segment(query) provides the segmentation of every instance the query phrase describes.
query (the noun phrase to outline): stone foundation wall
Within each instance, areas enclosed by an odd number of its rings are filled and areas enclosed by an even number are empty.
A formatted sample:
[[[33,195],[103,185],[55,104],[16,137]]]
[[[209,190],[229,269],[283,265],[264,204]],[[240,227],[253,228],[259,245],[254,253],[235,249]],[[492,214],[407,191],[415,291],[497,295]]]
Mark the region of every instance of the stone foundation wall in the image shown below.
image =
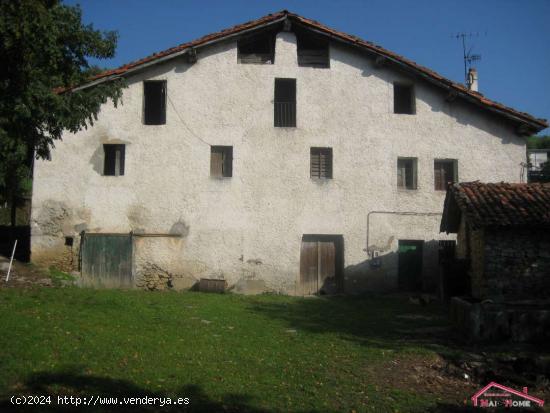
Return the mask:
[[[546,229],[529,228],[531,229],[518,229],[496,230],[489,229],[485,230],[484,261],[484,281],[482,287],[484,297],[490,297],[494,299],[517,299],[550,298],[550,231]]]
[[[483,229],[473,230],[469,228],[468,231],[470,258],[470,269],[469,276],[470,274],[472,296],[478,298],[483,298],[487,293],[487,289],[486,278],[484,273],[485,261],[485,251],[484,247],[485,243],[485,232]]]
[[[550,337],[550,306],[548,301],[529,304],[497,304],[469,301],[458,296],[451,299],[450,316],[452,324],[461,334],[465,338],[470,341],[499,341],[506,340],[514,342],[547,342]]]

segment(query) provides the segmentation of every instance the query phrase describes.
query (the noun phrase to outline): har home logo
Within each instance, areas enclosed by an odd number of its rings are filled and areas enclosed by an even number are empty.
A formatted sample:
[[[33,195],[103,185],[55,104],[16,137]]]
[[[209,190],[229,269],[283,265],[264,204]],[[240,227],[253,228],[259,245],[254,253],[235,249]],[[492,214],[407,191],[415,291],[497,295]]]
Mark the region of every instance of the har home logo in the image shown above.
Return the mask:
[[[512,407],[525,408],[538,406],[542,407],[545,401],[529,395],[527,387],[524,387],[522,392],[513,389],[499,384],[495,382],[491,382],[473,395],[471,399],[474,406],[483,408],[506,407]]]

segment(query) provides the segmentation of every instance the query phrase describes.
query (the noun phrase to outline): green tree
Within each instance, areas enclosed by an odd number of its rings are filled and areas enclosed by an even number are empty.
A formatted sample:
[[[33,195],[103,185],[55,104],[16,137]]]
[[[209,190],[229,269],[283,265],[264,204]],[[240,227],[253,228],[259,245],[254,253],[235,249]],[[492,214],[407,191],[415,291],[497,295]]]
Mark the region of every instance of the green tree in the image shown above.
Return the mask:
[[[527,148],[530,149],[550,149],[550,136],[544,135],[542,136],[530,136],[528,139],[527,144]]]
[[[50,150],[61,137],[64,130],[75,132],[96,121],[101,105],[110,99],[116,105],[121,96],[122,80],[112,81],[82,90],[70,90],[74,86],[82,84],[99,72],[99,68],[90,64],[89,58],[104,59],[114,56],[118,34],[112,31],[102,32],[82,23],[80,8],[64,5],[58,0],[0,0],[0,202],[8,202],[12,208],[12,226],[15,220],[15,208],[22,195],[29,192],[33,158],[50,159]]]

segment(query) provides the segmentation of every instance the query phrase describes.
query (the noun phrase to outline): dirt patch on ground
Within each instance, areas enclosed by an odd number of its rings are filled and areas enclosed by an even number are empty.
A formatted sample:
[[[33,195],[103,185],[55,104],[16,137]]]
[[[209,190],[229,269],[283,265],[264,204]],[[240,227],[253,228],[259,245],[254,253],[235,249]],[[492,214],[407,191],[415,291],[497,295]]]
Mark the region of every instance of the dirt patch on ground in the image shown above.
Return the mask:
[[[432,397],[436,400],[454,401],[457,406],[467,405],[471,396],[481,387],[477,380],[466,373],[456,374],[449,367],[449,363],[439,355],[406,355],[402,357],[397,357],[387,362],[375,367],[373,372],[377,378],[377,383],[387,388],[400,390],[415,393],[421,393]]]
[[[9,259],[0,255],[0,288],[21,288],[44,287],[53,287],[54,284],[49,274],[47,269],[42,268],[29,264],[24,263],[14,260],[13,262],[8,281],[6,283],[6,278],[9,265]]]
[[[385,363],[372,367],[371,373],[376,377],[377,385],[384,388],[400,390],[409,393],[418,393],[431,398],[438,403],[445,402],[433,411],[453,411],[460,412],[475,411],[472,406],[471,397],[479,390],[492,381],[520,390],[525,386],[529,388],[529,394],[544,399],[550,392],[548,376],[540,373],[536,377],[517,371],[519,358],[515,360],[497,360],[477,354],[470,354],[459,361],[446,359],[439,355],[431,355],[425,356],[412,354],[397,357]],[[536,409],[524,411],[541,411]]]

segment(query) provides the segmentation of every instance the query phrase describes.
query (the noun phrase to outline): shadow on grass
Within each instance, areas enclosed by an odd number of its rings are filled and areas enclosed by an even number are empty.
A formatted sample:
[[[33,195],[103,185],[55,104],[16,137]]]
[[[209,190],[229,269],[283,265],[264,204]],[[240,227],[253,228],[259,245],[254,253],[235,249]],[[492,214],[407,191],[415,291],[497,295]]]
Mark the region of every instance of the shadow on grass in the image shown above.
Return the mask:
[[[197,412],[201,413],[228,412],[275,413],[279,410],[266,410],[252,406],[250,397],[242,394],[225,394],[221,401],[211,399],[198,385],[189,385],[183,387],[171,395],[161,391],[154,392],[143,388],[129,381],[91,375],[86,375],[73,370],[68,370],[63,372],[51,373],[38,373],[31,376],[24,384],[23,389],[16,393],[22,395],[51,395],[51,404],[45,405],[14,405],[10,400],[11,396],[0,399],[0,412],[41,412],[45,413],[78,411],[95,412]],[[122,403],[124,398],[144,398],[144,397],[176,400],[180,398],[189,398],[189,404],[170,405],[166,403],[162,407],[160,403],[145,405],[135,404],[131,405]],[[58,404],[58,396],[71,396],[89,399],[96,396],[103,400],[110,399],[110,404],[100,405],[99,401],[94,405],[82,405]],[[301,413],[317,413],[313,409]],[[112,398],[117,398],[115,403]]]
[[[299,331],[322,334],[336,334],[345,339],[375,349],[395,351],[432,352],[439,355],[446,364],[445,370],[448,374],[462,378],[463,374],[474,375],[479,383],[495,381],[524,386],[528,384],[532,386],[536,385],[537,375],[532,358],[549,353],[549,348],[544,349],[539,346],[522,343],[468,343],[451,328],[447,307],[436,301],[423,305],[411,303],[407,294],[386,294],[388,295],[341,296],[306,298],[289,302],[268,302],[259,300],[250,306],[251,311],[276,320],[282,320],[290,327]],[[476,361],[483,360],[482,368],[474,370],[463,370],[464,362]],[[498,360],[507,357],[516,357],[516,363]],[[470,411],[460,410],[448,410],[446,406],[434,411]]]
[[[351,341],[374,348],[389,349],[397,351],[421,347],[437,350],[463,348],[450,328],[446,308],[435,301],[424,306],[410,303],[407,295],[382,295],[347,297],[340,296],[332,297],[306,298],[287,303],[257,301],[250,307],[251,311],[273,319],[282,320],[294,329],[315,333],[336,333]]]
[[[469,406],[459,406],[451,404],[445,403],[437,403],[436,405],[426,410],[419,411],[416,413],[479,413],[480,411],[484,411],[494,413],[507,413],[514,412],[533,413],[542,412],[543,410],[539,408],[507,408],[503,407],[491,408],[484,408]]]

